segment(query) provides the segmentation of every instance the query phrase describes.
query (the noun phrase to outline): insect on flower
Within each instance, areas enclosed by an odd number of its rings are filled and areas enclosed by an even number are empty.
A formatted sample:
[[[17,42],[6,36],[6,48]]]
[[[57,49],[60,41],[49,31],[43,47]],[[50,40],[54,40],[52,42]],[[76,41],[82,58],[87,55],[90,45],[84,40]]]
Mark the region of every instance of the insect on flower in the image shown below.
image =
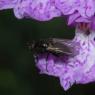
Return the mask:
[[[75,47],[72,42],[71,40],[63,39],[54,38],[50,38],[48,39],[42,39],[38,41],[32,41],[29,46],[30,49],[32,49],[34,55],[36,56],[40,54],[47,53],[49,54],[50,53],[56,56],[61,56],[66,55],[70,56],[74,56],[77,54],[73,51],[75,51],[74,47]]]

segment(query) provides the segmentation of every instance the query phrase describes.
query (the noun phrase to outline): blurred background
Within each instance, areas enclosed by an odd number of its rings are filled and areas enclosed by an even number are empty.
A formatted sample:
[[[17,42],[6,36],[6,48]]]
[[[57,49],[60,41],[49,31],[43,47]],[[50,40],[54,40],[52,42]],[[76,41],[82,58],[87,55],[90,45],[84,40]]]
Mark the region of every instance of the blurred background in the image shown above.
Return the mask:
[[[0,95],[87,95],[92,94],[90,95],[95,95],[95,83],[91,83],[86,85],[73,85],[69,90],[65,92],[61,86],[60,87],[59,81],[57,78],[45,75],[41,75],[38,73],[38,69],[35,66],[35,64],[31,50],[27,49],[27,47],[25,46],[27,42],[31,42],[33,40],[37,40],[45,38],[53,38],[51,37],[62,38],[73,39],[74,35],[75,35],[74,28],[66,26],[66,19],[62,17],[60,18],[56,18],[50,21],[46,22],[41,22],[34,20],[30,19],[26,19],[20,20],[16,19],[11,10],[6,10],[8,11],[1,11],[0,14]]]

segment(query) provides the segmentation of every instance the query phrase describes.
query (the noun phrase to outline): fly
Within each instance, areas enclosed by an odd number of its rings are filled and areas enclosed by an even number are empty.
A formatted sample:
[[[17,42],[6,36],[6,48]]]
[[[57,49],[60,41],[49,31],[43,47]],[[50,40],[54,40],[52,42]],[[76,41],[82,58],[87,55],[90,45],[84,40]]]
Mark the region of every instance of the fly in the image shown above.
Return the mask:
[[[55,55],[60,56],[66,54],[64,55],[75,56],[76,55],[75,51],[75,47],[72,41],[71,40],[63,39],[54,38],[51,38],[47,39],[42,39],[38,41],[32,41],[34,42],[30,43],[29,48],[32,49],[33,53],[35,54],[33,55],[36,55],[44,53],[51,53]]]

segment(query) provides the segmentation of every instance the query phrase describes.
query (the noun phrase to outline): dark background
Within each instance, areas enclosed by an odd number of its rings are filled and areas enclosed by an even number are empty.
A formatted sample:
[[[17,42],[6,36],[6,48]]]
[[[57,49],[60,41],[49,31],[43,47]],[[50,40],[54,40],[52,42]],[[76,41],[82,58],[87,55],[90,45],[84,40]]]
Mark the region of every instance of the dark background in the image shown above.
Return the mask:
[[[63,17],[59,18],[56,18],[50,21],[46,22],[41,22],[30,19],[26,19],[20,20],[16,19],[12,11],[8,10],[6,11],[1,11],[0,14],[0,95],[91,95],[95,95],[95,84],[93,83],[85,85],[73,85],[69,90],[65,92],[61,86],[60,87],[59,81],[57,78],[45,75],[41,75],[39,74],[37,69],[35,66],[35,64],[31,50],[28,50],[26,46],[26,44],[28,41],[37,40],[44,38],[49,38],[53,37],[62,38],[72,39],[74,36],[74,28],[69,27],[66,25],[66,21]]]

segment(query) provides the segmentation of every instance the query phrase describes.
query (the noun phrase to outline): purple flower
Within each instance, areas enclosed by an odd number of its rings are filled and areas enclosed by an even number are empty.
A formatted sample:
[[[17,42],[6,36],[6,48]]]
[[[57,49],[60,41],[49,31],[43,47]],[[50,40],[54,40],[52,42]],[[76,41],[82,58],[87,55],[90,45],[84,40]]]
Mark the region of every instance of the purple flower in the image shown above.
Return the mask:
[[[63,90],[67,90],[74,84],[84,84],[95,81],[95,74],[93,74],[95,71],[95,43],[94,39],[95,35],[95,31],[94,33],[93,30],[90,30],[90,34],[88,35],[77,26],[76,30],[76,34],[74,39],[72,40],[73,44],[76,44],[74,45],[78,47],[75,47],[75,51],[78,50],[78,51],[77,55],[73,57],[69,57],[64,61],[65,56],[61,57],[57,57],[51,54],[48,56],[48,60],[46,54],[39,55],[37,60],[36,61],[36,65],[39,69],[41,74],[46,74],[52,76],[58,77],[60,81],[61,86],[65,89]]]
[[[18,19],[27,18],[32,18],[41,21],[47,21],[52,19],[55,17],[64,16],[64,15],[68,16],[68,25],[75,23],[83,22],[88,23],[89,27],[88,29],[89,31],[89,35],[86,34],[87,30],[85,32],[85,26],[84,29],[80,29],[77,24],[75,24],[76,30],[75,32],[76,34],[74,38],[71,42],[75,45],[75,51],[78,51],[77,55],[73,57],[67,56],[65,56],[57,57],[52,54],[49,55],[47,59],[47,54],[44,54],[38,55],[38,58],[34,60],[36,60],[36,65],[39,69],[42,74],[44,73],[45,74],[51,75],[59,78],[61,86],[65,89],[63,90],[67,90],[74,84],[84,84],[95,81],[95,73],[94,75],[95,69],[95,1],[93,0],[0,0],[0,10],[9,9],[13,9],[15,15]]]
[[[68,25],[78,22],[76,23],[81,22],[89,23],[91,25],[91,29],[93,25],[94,26],[93,24],[94,20],[93,22],[93,18],[95,18],[95,8],[94,4],[95,6],[95,1],[93,0],[86,0],[88,1],[84,0],[55,0],[55,5],[62,13],[62,15],[67,15],[68,17]],[[93,30],[94,28],[93,26]]]
[[[41,21],[47,21],[53,19],[54,17],[58,17],[64,15],[62,16],[66,15],[70,17],[69,18],[68,24],[72,24],[74,22],[88,22],[88,23],[92,21],[92,17],[94,17],[95,11],[95,6],[94,8],[95,2],[94,0],[86,0],[88,1],[84,0],[0,0],[0,10],[7,9],[13,9],[15,16],[20,19],[25,17],[26,18],[31,18]]]
[[[0,0],[0,10],[8,9],[12,9],[17,3],[17,0]]]
[[[1,0],[0,3],[0,7],[1,11],[3,9],[8,9],[13,8],[15,16],[20,19],[24,17],[28,18],[32,18],[40,21],[44,21],[49,20],[55,17],[57,17],[61,15],[61,12],[55,7],[54,0],[16,0],[15,6],[12,1],[13,0],[6,0],[8,1],[4,0]]]
[[[86,0],[88,1],[84,0],[55,0],[57,8],[59,8],[62,12],[64,15],[69,15],[75,13],[73,12],[78,12],[81,16],[86,18],[91,17],[94,15],[95,11],[95,7],[94,4],[95,6],[95,1],[93,0]]]

